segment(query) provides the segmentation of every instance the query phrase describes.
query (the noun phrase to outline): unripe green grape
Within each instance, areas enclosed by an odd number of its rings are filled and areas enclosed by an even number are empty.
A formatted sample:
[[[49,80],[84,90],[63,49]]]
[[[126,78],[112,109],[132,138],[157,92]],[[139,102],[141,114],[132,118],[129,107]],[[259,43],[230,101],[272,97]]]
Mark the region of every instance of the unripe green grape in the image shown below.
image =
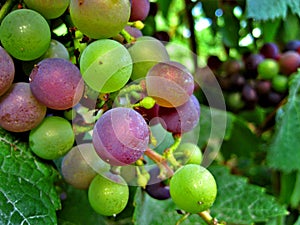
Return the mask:
[[[29,145],[31,149],[35,154],[44,159],[51,160],[56,159],[66,154],[72,147],[75,139],[75,135],[72,128],[71,124],[65,119],[61,117],[55,116],[48,116],[36,127],[30,131],[29,138]]]
[[[180,144],[174,153],[174,156],[178,162],[179,161],[182,164],[196,164],[200,165],[202,161],[203,158],[202,153],[200,149],[196,144],[187,142],[186,143]]]
[[[132,61],[130,55],[127,50],[123,45],[116,41],[108,39],[104,39],[102,40],[98,40],[88,45],[82,53],[80,59],[80,69],[83,78],[87,85],[96,91],[104,93],[108,93],[116,91],[124,87],[127,82],[130,78],[132,70]]]
[[[164,45],[158,40],[152,37],[148,36],[143,36],[138,38],[137,38],[136,42],[131,46],[128,49],[129,52],[132,58],[133,64],[133,69],[131,77],[132,80],[136,80],[142,78],[144,78],[149,70],[155,65],[159,62],[167,61],[169,60],[169,56],[167,51]]]
[[[275,76],[272,80],[272,88],[276,91],[282,93],[286,91],[287,91],[288,87],[288,77],[284,75],[279,75]]]
[[[124,210],[127,204],[129,197],[129,190],[128,186],[124,180],[121,176],[109,173],[106,173],[105,176],[101,175],[97,175],[92,181],[89,187],[88,193],[88,197],[91,207],[98,213],[105,216],[111,216],[119,213]]]
[[[69,5],[69,0],[24,0],[24,2],[27,6],[27,7],[36,11],[43,15],[46,19],[52,19],[60,17],[66,10]]]
[[[32,10],[28,9],[20,9],[10,12],[4,19],[1,24],[0,29],[0,36],[1,42],[3,46],[9,54],[18,59],[26,61],[32,60],[36,59],[44,54],[48,48],[51,40],[51,34],[49,26],[46,20],[38,13]]]
[[[91,38],[97,39],[101,39],[108,38],[115,36],[126,26],[130,16],[130,8],[131,8],[129,0],[91,0],[87,1],[75,0],[70,0],[70,12],[71,20],[80,31]]]
[[[213,204],[215,200],[217,193],[217,186],[214,178],[212,174],[205,168],[199,165],[193,164],[188,164],[175,171],[175,172],[170,181],[170,194],[173,201],[180,209],[190,213],[198,213],[209,209]]]
[[[277,75],[278,75],[280,69],[279,65],[277,61],[273,59],[271,59],[267,58],[269,59],[264,59],[263,61],[259,63],[257,68],[259,76],[259,78],[264,79],[271,79]]]

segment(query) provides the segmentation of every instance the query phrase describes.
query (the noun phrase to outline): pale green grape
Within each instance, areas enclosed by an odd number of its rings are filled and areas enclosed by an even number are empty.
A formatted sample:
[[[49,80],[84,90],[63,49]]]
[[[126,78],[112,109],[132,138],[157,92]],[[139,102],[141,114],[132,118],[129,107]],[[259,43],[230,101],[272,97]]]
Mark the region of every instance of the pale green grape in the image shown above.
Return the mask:
[[[82,74],[84,81],[93,89],[100,92],[107,93],[113,92],[118,90],[125,86],[125,85],[130,78],[132,70],[132,61],[129,53],[125,47],[117,41],[106,39],[101,39],[103,40],[98,40],[88,45],[83,52],[80,59],[80,70]]]
[[[46,19],[52,19],[57,18],[63,14],[66,10],[69,5],[69,0],[24,0],[24,2],[28,8],[32,9],[38,12],[43,15]]]
[[[115,36],[126,26],[130,16],[130,10],[131,6],[129,0],[91,0],[87,1],[75,0],[70,0],[70,14],[72,21],[79,30],[86,35],[92,38],[96,39],[107,38]]]
[[[38,13],[32,10],[28,9],[21,9],[10,12],[4,19],[0,27],[0,39],[2,44],[6,51],[14,57],[18,59],[27,61],[36,59],[44,54],[47,50],[49,46],[51,39],[51,34],[49,26],[46,20]]]

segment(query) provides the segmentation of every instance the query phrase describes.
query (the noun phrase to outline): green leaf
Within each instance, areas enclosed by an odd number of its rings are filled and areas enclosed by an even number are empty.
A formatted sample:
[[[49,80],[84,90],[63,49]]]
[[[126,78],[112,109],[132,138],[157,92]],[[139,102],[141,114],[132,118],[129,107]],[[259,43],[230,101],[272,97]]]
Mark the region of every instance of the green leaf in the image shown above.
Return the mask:
[[[266,20],[278,18],[278,17],[285,18],[287,13],[287,1],[285,0],[258,0],[260,1],[254,0],[247,0],[246,3],[246,15],[248,18],[252,18],[258,20]]]
[[[237,48],[239,45],[239,40],[240,36],[239,35],[240,25],[240,21],[234,16],[232,7],[224,7],[224,17],[223,15],[225,25],[221,29],[222,36],[223,40],[223,43],[228,47],[233,48]]]
[[[276,36],[282,20],[278,18],[278,19],[262,21],[261,26],[262,31],[263,35],[263,38],[264,42],[271,42],[275,40]]]
[[[247,0],[246,3],[246,15],[248,18],[252,18],[258,20],[266,20],[278,18],[285,18],[287,14],[288,9],[291,9],[292,13],[295,14],[300,15],[300,4],[298,0],[259,0],[261,1],[253,0]]]
[[[58,214],[58,219],[60,224],[67,224],[80,225],[101,224],[105,224],[105,217],[102,216],[96,213],[91,207],[89,203],[88,198],[87,192],[86,190],[82,190],[76,189],[69,185],[66,188],[65,192],[66,196],[66,199],[62,201],[62,210],[58,211],[57,216]]]
[[[44,225],[53,224],[57,224],[56,211],[61,207],[60,200],[55,188],[54,183],[58,177],[58,172],[52,167],[42,162],[36,157],[32,153],[29,148],[27,143],[19,142],[12,135],[0,128],[0,163],[1,167],[0,174],[0,224],[39,224]]]
[[[256,222],[263,222],[275,217],[288,214],[284,207],[277,203],[274,197],[265,193],[265,189],[255,185],[249,184],[248,185],[247,178],[235,176],[230,174],[228,169],[222,166],[215,166],[210,168],[209,168],[215,177],[218,188],[218,194],[215,203],[211,209],[212,215],[221,221],[223,220],[229,223],[243,225],[243,224],[247,225]]]
[[[268,147],[267,161],[270,167],[286,172],[290,172],[294,170],[300,170],[300,152],[298,148],[300,144],[300,83],[300,73],[298,72],[291,81],[287,103],[279,109],[276,115],[276,121],[275,132],[269,148]]]
[[[162,15],[166,18],[167,18],[170,6],[172,2],[172,0],[158,0],[157,2],[160,10],[162,13]]]

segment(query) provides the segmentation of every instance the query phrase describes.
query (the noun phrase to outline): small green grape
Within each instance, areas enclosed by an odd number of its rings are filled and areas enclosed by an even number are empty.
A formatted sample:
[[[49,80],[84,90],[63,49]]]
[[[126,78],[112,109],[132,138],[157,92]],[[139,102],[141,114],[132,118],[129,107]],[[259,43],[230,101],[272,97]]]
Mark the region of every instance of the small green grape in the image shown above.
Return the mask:
[[[257,68],[259,76],[259,78],[264,79],[271,79],[276,76],[279,72],[280,68],[278,62],[276,60],[272,59],[264,59],[263,61],[259,63]]]
[[[275,91],[283,93],[286,91],[287,91],[288,87],[288,77],[284,75],[279,75],[275,76],[272,80],[272,87]]]
[[[188,164],[176,170],[170,181],[170,194],[173,201],[179,208],[187,212],[192,213],[198,213],[206,210],[210,208],[213,204],[215,200],[217,193],[217,186],[214,178],[212,174],[205,168],[199,165],[193,164]]]
[[[89,187],[88,193],[88,197],[91,207],[98,213],[105,216],[111,216],[119,213],[124,210],[127,204],[129,197],[129,190],[128,186],[124,180],[121,176],[110,173],[106,173],[105,177],[101,175],[97,175],[92,181]]]
[[[35,154],[44,159],[51,160],[56,159],[66,154],[72,147],[75,139],[75,135],[72,128],[71,124],[65,119],[61,117],[55,116],[48,116],[36,127],[30,131],[29,138],[29,145],[31,149]]]
[[[202,153],[199,147],[195,144],[186,142],[182,144],[175,150],[174,155],[177,161],[178,161],[182,164],[196,164],[200,165],[202,161],[203,158]]]

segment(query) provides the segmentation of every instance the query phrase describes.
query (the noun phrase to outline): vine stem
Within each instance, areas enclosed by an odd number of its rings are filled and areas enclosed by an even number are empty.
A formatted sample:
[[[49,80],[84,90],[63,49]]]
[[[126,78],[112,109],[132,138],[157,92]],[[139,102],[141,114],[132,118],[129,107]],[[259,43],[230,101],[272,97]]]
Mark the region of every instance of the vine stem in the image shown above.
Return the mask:
[[[17,0],[7,0],[2,7],[0,11],[0,22],[1,24],[4,18],[9,12],[14,5],[16,2],[17,4]]]
[[[174,173],[174,172],[169,166],[167,163],[166,159],[161,155],[153,150],[149,148],[145,151],[144,155],[145,154],[147,156],[156,163],[156,164],[161,165],[165,168],[168,176],[172,176]]]
[[[213,218],[208,211],[204,211],[197,214],[209,225],[225,225],[225,223],[221,222],[223,223],[219,223],[216,218]]]

